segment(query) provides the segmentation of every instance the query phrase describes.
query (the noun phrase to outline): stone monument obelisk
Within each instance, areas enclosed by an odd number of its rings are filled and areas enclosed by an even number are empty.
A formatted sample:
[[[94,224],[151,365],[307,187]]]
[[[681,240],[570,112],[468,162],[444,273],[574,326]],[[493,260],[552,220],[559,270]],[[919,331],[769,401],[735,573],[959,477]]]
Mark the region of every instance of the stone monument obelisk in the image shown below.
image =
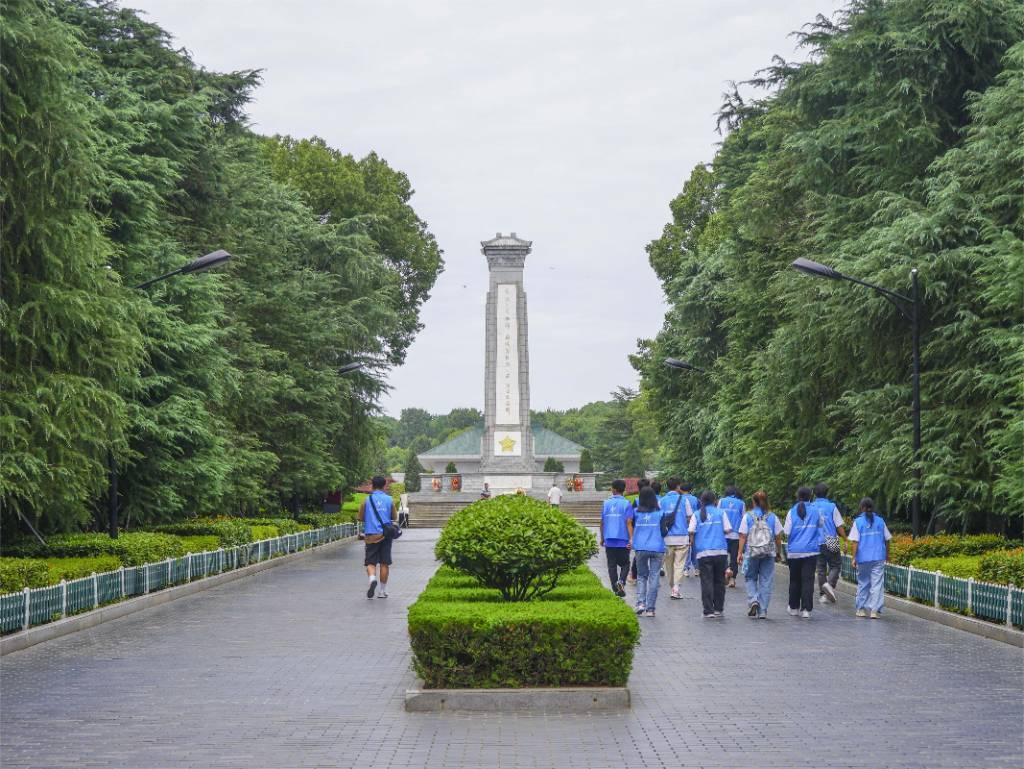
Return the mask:
[[[530,420],[530,401],[527,305],[523,284],[523,273],[526,256],[530,253],[532,243],[518,238],[514,232],[507,236],[498,233],[495,238],[481,242],[482,252],[487,258],[489,270],[489,288],[486,301],[484,432],[482,443],[481,471],[494,488],[521,487],[528,489],[533,485],[531,475],[536,469]],[[522,478],[515,477],[514,473],[522,473]]]

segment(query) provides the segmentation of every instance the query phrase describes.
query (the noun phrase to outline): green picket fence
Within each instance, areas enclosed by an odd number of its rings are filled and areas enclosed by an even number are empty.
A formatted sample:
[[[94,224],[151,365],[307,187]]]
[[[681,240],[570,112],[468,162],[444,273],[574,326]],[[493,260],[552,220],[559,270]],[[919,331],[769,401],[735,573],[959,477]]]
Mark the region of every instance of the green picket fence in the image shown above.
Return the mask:
[[[357,535],[356,524],[341,524],[260,541],[226,549],[186,555],[182,557],[98,574],[41,588],[26,589],[19,593],[0,595],[0,633],[10,633],[95,609],[102,605],[193,581],[286,554]]]
[[[886,564],[885,577],[885,589],[887,593],[955,612],[1011,626],[1024,627],[1024,590],[1012,585],[1002,585],[949,576],[941,573],[892,564]],[[843,555],[842,576],[846,581],[857,582],[850,555]]]

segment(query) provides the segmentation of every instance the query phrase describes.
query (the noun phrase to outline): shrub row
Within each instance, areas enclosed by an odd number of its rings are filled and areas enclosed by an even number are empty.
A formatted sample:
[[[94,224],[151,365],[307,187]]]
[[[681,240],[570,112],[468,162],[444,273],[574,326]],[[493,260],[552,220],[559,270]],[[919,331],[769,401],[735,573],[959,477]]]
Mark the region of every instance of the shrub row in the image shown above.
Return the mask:
[[[488,688],[542,686],[622,686],[627,682],[640,629],[634,611],[601,585],[597,577],[584,566],[563,576],[556,588],[541,598],[525,602],[505,602],[497,590],[481,587],[475,578],[442,566],[407,613],[414,668],[427,688]]]
[[[136,532],[122,534],[116,539],[111,539],[106,534],[88,533],[55,535],[48,538],[46,546],[34,541],[24,540],[11,548],[7,555],[34,558],[76,558],[106,555],[117,557],[121,565],[134,566],[184,555],[186,551],[181,538],[165,533]]]
[[[993,534],[981,534],[968,536],[942,535],[921,537],[915,540],[903,535],[894,536],[890,546],[890,562],[902,565],[909,565],[916,559],[935,558],[959,555],[978,555],[995,550],[1004,550],[1012,547],[1016,544],[1001,536]]]
[[[1024,587],[1024,548],[1018,548],[1013,550],[994,551],[986,554],[981,558],[978,577],[985,581],[1006,584],[1012,583],[1019,588]]]
[[[233,547],[256,541],[251,526],[242,519],[224,517],[222,518],[211,518],[197,519],[159,526],[156,530],[163,533],[184,536],[217,536],[220,547]]]
[[[299,515],[297,520],[301,523],[308,525],[314,528],[322,528],[349,523],[355,523],[358,516],[357,511],[343,510],[337,513],[308,513]]]
[[[115,555],[93,557],[36,559],[30,558],[0,558],[0,593],[18,592],[26,587],[34,588],[57,584],[62,580],[72,580],[98,573],[117,570],[122,566],[121,562]]]

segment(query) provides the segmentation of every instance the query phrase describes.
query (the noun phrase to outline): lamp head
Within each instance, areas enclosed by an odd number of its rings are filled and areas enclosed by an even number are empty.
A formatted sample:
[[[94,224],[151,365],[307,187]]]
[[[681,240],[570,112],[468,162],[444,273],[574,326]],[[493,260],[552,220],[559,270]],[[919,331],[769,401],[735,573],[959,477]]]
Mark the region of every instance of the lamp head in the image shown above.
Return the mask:
[[[706,373],[704,369],[698,367],[686,361],[675,358],[666,358],[663,363],[668,367],[675,370],[679,370],[696,371],[702,373]]]
[[[181,274],[187,274],[205,271],[219,266],[225,263],[231,258],[231,254],[222,249],[207,254],[192,261],[180,269]]]
[[[346,364],[340,367],[337,371],[338,375],[343,375],[355,372],[361,370],[364,364],[357,362]]]
[[[796,270],[814,276],[835,280],[839,280],[843,278],[842,274],[830,267],[808,259],[802,258],[798,258],[791,263],[791,267]]]

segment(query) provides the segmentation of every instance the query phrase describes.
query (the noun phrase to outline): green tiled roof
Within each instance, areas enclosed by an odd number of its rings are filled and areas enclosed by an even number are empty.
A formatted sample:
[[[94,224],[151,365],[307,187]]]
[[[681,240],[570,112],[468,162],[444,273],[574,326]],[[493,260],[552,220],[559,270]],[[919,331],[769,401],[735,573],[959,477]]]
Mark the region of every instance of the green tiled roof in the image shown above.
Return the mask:
[[[457,456],[480,456],[484,429],[482,424],[468,429],[446,442],[423,452],[422,456],[438,456],[442,457]],[[532,430],[534,438],[534,456],[541,459],[551,456],[579,455],[584,447],[543,427],[533,426]]]

